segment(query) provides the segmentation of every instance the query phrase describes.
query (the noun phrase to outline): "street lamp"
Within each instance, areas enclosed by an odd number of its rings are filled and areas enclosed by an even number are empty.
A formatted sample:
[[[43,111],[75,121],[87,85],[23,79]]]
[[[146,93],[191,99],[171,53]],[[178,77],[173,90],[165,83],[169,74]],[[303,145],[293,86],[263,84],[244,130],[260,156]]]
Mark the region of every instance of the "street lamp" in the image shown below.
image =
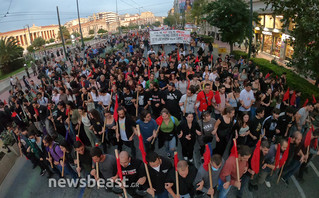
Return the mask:
[[[80,32],[81,36],[82,45],[82,49],[84,49],[84,45],[85,47],[84,43],[82,31],[81,26],[80,18],[79,11],[78,0],[76,0],[77,8],[78,19]]]
[[[248,56],[248,60],[251,56],[252,46],[252,33],[253,29],[252,26],[253,8],[253,4],[252,0],[250,0],[250,11],[249,26],[249,47]]]

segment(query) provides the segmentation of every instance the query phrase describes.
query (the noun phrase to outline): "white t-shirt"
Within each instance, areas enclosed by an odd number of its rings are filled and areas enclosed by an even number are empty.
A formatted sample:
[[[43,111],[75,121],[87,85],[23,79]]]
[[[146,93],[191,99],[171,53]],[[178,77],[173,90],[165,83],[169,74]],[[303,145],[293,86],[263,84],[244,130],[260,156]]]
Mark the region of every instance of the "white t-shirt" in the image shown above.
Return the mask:
[[[108,106],[109,105],[111,101],[111,97],[109,93],[107,93],[107,94],[103,96],[104,95],[99,95],[98,97],[98,101],[103,103],[104,106]]]
[[[209,80],[215,82],[215,80],[218,76],[218,75],[216,72],[214,75],[213,71],[211,74],[210,72],[209,79]]]
[[[251,89],[248,93],[246,90],[247,89],[243,89],[240,94],[239,100],[243,101],[245,106],[249,106],[251,103],[251,101],[255,101],[254,95],[252,90]],[[246,109],[244,107],[240,106],[239,109],[239,111],[250,111],[250,108]]]
[[[126,141],[128,141],[128,138],[126,134],[125,124],[125,120],[126,118],[122,119],[119,119],[119,127],[120,131],[119,129],[120,132],[121,140]]]

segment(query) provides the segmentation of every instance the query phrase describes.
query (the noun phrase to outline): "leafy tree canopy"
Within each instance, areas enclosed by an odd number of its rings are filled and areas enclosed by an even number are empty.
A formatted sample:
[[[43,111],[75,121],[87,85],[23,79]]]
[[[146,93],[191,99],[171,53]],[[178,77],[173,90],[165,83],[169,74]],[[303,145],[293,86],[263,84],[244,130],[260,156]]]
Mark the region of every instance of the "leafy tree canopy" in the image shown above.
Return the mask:
[[[32,44],[34,48],[38,48],[42,47],[45,43],[45,41],[42,37],[38,37],[33,40]]]
[[[101,28],[102,29],[99,29],[97,33],[102,34],[107,32],[107,31]]]
[[[70,33],[66,27],[64,26],[61,27],[64,40],[70,39]],[[58,39],[61,40],[61,35],[59,30],[58,37]]]

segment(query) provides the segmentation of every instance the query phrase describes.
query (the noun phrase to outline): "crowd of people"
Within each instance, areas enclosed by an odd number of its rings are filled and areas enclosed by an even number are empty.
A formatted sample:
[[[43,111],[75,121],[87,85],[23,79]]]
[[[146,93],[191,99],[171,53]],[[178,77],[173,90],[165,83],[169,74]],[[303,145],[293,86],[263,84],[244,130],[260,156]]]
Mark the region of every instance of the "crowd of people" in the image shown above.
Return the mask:
[[[88,176],[115,181],[119,177],[117,160],[114,156],[114,146],[119,150],[119,160],[123,176],[128,178],[126,191],[133,197],[143,197],[149,194],[160,198],[169,197],[207,197],[213,195],[225,198],[232,187],[237,189],[237,197],[243,197],[243,189],[246,184],[251,192],[258,190],[258,185],[264,184],[271,189],[270,179],[280,170],[276,165],[276,155],[280,149],[281,155],[289,148],[289,154],[282,171],[282,181],[288,186],[290,177],[298,171],[298,179],[302,180],[308,164],[314,156],[319,155],[318,147],[319,127],[319,103],[314,100],[305,104],[301,103],[302,90],[294,90],[287,86],[286,73],[277,76],[271,72],[263,73],[258,65],[244,59],[236,60],[231,56],[213,56],[213,48],[199,39],[193,37],[191,48],[187,45],[161,45],[156,52],[149,43],[149,33],[145,31],[136,31],[120,36],[112,36],[94,45],[86,45],[84,49],[78,48],[65,54],[60,49],[50,52],[43,52],[43,57],[32,65],[33,73],[38,76],[39,84],[24,77],[25,88],[13,80],[9,98],[0,102],[1,132],[13,135],[22,152],[33,165],[33,168],[40,167],[42,175],[63,177],[62,173],[74,179]],[[149,182],[143,160],[136,157],[140,149],[135,145],[140,131],[146,151],[146,160],[151,182]],[[251,166],[251,155],[260,139],[260,171],[256,175]],[[196,163],[194,154],[198,148],[199,162],[203,164],[206,145],[210,146],[212,150],[209,166],[210,171],[203,166]],[[238,150],[238,170],[236,166],[236,156],[229,155],[234,137],[236,139]],[[177,150],[184,157],[176,164],[177,178],[172,157]],[[309,130],[311,134],[311,145],[305,148],[305,138]],[[121,196],[122,189],[106,188],[106,190]],[[115,46],[121,46],[122,49],[107,51]],[[178,177],[179,192],[175,191]],[[160,149],[165,150],[165,155],[159,153]],[[175,48],[168,53],[167,49]]]

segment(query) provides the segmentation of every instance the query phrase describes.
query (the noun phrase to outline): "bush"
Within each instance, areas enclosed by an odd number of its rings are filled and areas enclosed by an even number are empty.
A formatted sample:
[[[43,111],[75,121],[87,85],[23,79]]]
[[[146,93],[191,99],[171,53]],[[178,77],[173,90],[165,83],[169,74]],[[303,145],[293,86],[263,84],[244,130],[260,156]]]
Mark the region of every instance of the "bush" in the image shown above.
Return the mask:
[[[230,54],[233,55],[236,60],[239,60],[242,55],[244,59],[247,59],[248,58],[248,54],[242,51],[236,50],[235,50]]]
[[[309,101],[312,101],[312,94],[314,94],[316,98],[319,97],[319,88],[309,82],[292,71],[281,66],[276,65],[269,62],[268,60],[260,58],[254,58],[250,59],[252,60],[254,64],[259,66],[261,71],[265,74],[264,75],[270,71],[273,71],[275,77],[276,75],[281,76],[285,71],[287,74],[287,86],[291,89],[297,90],[302,92],[301,96],[302,102],[301,100],[301,105],[307,99],[309,99]]]
[[[210,43],[214,43],[214,37],[205,35],[200,35],[200,36],[205,43],[209,43],[210,41]]]

